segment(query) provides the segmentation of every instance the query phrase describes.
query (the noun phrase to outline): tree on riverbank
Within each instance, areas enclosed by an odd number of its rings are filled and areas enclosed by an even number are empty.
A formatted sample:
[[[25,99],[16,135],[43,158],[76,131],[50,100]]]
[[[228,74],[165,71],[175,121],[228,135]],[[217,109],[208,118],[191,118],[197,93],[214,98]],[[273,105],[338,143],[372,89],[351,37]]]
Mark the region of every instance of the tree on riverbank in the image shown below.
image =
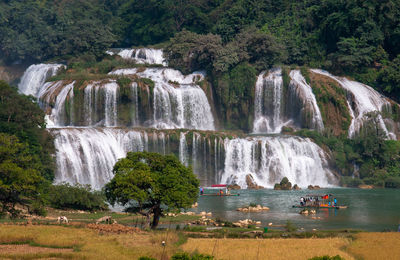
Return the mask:
[[[113,171],[115,175],[113,179],[105,186],[106,199],[113,205],[117,203],[126,206],[126,211],[139,213],[147,218],[148,223],[153,229],[157,227],[160,218],[165,211],[189,207],[196,201],[198,194],[199,181],[193,173],[191,168],[185,167],[174,155],[168,155],[164,156],[156,153],[142,152],[133,153],[129,152],[126,158],[120,159],[115,165]],[[150,224],[150,216],[154,217]]]

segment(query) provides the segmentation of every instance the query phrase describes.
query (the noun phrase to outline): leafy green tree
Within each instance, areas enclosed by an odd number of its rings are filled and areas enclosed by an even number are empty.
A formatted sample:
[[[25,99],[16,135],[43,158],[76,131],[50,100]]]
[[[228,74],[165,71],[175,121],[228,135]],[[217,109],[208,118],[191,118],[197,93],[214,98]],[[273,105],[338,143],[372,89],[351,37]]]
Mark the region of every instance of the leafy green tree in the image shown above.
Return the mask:
[[[151,215],[153,215],[153,219],[150,225],[153,229],[157,227],[160,218],[166,210],[171,210],[190,207],[197,200],[199,182],[191,169],[186,167],[173,155],[168,155],[164,156],[156,153],[142,152],[133,153],[129,152],[126,158],[120,159],[115,165],[113,171],[115,175],[111,181],[105,187],[105,193],[108,201],[113,205],[117,203],[127,206],[126,210],[138,213],[146,217],[149,224]]]
[[[373,60],[371,53],[375,51],[375,47],[367,45],[366,43],[353,37],[348,38],[341,38],[339,42],[337,41],[338,51],[331,55],[333,62],[334,66],[338,67],[335,69],[348,70],[360,68],[362,65],[367,66],[371,64]]]
[[[51,155],[54,151],[54,146],[53,139],[49,133],[45,129],[44,113],[34,101],[32,98],[17,93],[17,91],[4,82],[0,80],[0,132],[6,133],[17,136],[20,141],[28,145],[30,153],[39,159],[34,161],[35,165],[30,166],[38,170],[47,180],[53,180],[55,167],[54,160]]]
[[[400,92],[400,55],[399,55],[391,62],[389,62],[388,66],[384,67],[384,68],[380,73],[379,77],[378,78],[379,83],[382,85],[382,90],[387,93],[391,94],[391,96],[397,96]]]
[[[38,158],[31,154],[27,145],[20,142],[16,136],[0,133],[0,200],[1,212],[2,214],[9,213],[12,218],[18,217],[21,211],[15,208],[17,205],[27,207],[30,212],[32,211],[30,207],[34,204],[40,202],[42,198],[42,194],[49,182],[45,180],[37,169],[33,166],[37,164]]]
[[[105,210],[108,208],[105,202],[105,197],[103,193],[99,191],[93,191],[89,185],[77,185],[73,186],[67,183],[62,183],[64,184],[52,185],[48,190],[49,198],[48,198],[51,207],[61,209],[72,209],[93,211],[98,210]]]
[[[0,15],[0,49],[2,53],[0,57],[9,62],[20,61],[42,61],[56,57],[72,55],[80,55],[84,53],[88,53],[96,57],[100,57],[104,55],[104,51],[112,45],[115,41],[115,36],[111,31],[109,21],[112,21],[109,13],[104,11],[104,3],[97,0],[90,0],[84,1],[80,0],[62,1],[40,1],[30,0],[26,1],[13,0],[0,3],[0,9],[4,10]]]

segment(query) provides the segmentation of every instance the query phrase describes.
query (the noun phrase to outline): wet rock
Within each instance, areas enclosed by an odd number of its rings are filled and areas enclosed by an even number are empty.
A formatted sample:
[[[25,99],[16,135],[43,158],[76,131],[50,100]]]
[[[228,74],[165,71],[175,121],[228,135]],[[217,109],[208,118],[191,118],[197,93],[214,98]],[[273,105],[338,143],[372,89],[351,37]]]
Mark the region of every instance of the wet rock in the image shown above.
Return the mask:
[[[255,221],[250,219],[246,219],[244,220],[240,220],[237,222],[231,223],[236,227],[248,227],[250,225],[261,225],[261,221]]]
[[[316,190],[320,189],[320,186],[316,185],[315,186],[311,185],[309,185],[308,188],[310,190]]]
[[[304,209],[300,211],[299,214],[306,215],[310,214],[309,213],[309,210],[308,209]]]
[[[254,180],[253,176],[251,174],[247,174],[249,175],[246,175],[246,179],[247,189],[253,189],[257,190],[260,189],[264,189],[264,187],[262,186],[257,185],[257,184]]]
[[[242,188],[237,184],[232,184],[228,186],[228,189],[234,190],[238,190]]]
[[[371,185],[360,184],[358,187],[358,188],[363,189],[373,189],[373,186]]]
[[[293,187],[293,190],[301,190],[301,189],[296,183]]]
[[[281,181],[280,183],[276,183],[274,186],[274,190],[290,190],[292,189],[292,185],[289,181],[287,177],[284,177]]]
[[[268,211],[269,209],[269,207],[258,205],[254,206],[255,207],[251,206],[240,208],[238,208],[237,211],[244,212],[255,212]]]

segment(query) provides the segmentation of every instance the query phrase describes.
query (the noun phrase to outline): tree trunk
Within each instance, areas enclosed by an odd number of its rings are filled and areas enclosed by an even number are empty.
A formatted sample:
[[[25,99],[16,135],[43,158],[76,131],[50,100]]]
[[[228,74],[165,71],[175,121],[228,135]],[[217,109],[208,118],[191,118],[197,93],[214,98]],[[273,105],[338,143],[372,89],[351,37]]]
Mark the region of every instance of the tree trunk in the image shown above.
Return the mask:
[[[153,211],[154,216],[153,217],[153,221],[151,225],[151,228],[154,229],[158,226],[160,217],[161,217],[161,210],[160,206],[157,206]]]

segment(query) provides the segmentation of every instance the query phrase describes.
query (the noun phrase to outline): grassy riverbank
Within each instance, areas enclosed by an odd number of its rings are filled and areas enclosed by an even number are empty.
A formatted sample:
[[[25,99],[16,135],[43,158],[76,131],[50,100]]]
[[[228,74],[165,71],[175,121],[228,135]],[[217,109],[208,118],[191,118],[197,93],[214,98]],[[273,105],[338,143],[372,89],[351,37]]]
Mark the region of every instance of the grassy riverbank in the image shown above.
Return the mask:
[[[346,259],[400,259],[400,233],[389,232],[385,233],[369,233],[363,232],[346,236],[341,232],[337,232],[335,236],[324,238],[315,237],[298,239],[292,238],[254,239],[210,238],[187,238],[196,232],[170,230],[150,231],[143,231],[132,228],[120,229],[115,225],[111,225],[96,226],[83,224],[79,225],[28,225],[2,224],[0,230],[0,258],[13,259],[55,258],[72,259],[98,259],[100,255],[102,259],[138,259],[141,255],[161,259],[162,254],[166,260],[175,253],[182,251],[190,253],[195,252],[212,255],[217,259],[308,259],[313,257],[326,255],[333,256],[338,255]],[[162,240],[167,242],[165,249],[161,246]],[[111,227],[105,230],[104,226]]]

